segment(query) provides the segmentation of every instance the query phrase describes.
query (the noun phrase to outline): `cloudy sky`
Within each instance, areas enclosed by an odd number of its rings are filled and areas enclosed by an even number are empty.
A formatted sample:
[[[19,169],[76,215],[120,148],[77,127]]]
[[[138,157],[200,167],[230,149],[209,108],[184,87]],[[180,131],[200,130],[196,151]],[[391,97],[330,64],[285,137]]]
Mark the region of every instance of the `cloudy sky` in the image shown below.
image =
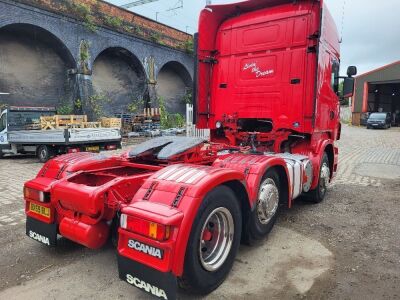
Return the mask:
[[[399,4],[399,0],[366,1],[364,0],[325,0],[335,19],[340,32],[342,25],[343,5],[345,1],[343,36],[343,40],[341,52],[342,58],[342,73],[344,73],[348,65],[356,65],[359,70],[359,74],[392,62],[400,59],[400,35],[398,31],[400,27]],[[157,16],[159,22],[166,24],[187,32],[192,33],[196,31],[199,11],[205,6],[206,0],[159,0],[155,2],[136,7],[132,11],[153,19]],[[110,0],[108,1],[119,6],[136,0]],[[238,2],[234,0],[213,0],[212,3],[221,3]],[[183,8],[176,8],[182,5],[183,3]],[[178,9],[170,10],[174,8]]]

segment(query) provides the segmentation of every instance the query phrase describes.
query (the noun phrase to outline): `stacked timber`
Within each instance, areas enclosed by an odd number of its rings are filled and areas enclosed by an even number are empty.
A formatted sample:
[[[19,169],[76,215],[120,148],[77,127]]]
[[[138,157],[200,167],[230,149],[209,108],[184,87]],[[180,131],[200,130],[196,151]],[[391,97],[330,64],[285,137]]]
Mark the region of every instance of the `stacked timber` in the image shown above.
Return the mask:
[[[102,124],[99,122],[87,122],[87,115],[56,115],[52,116],[41,116],[40,121],[41,129],[44,130],[67,129],[68,128],[99,128]]]

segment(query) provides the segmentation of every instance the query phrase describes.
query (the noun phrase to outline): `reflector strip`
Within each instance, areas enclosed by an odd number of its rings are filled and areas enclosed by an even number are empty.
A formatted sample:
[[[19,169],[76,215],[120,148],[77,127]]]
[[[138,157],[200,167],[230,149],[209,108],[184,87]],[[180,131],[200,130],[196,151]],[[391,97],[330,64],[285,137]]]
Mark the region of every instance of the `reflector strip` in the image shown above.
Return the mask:
[[[186,180],[187,179],[194,175],[198,172],[198,169],[193,169],[191,170],[185,174],[184,174],[175,180],[177,181],[175,182],[185,182]]]
[[[174,172],[179,168],[182,168],[182,166],[176,165],[177,166],[173,166],[169,168],[170,169],[166,171],[159,176],[158,175],[158,179],[163,179],[167,177]]]
[[[192,168],[184,167],[178,170],[178,171],[166,178],[166,180],[171,181],[175,181],[175,179],[176,179],[182,175],[183,175],[188,172]]]
[[[187,184],[189,184],[193,183],[198,179],[203,177],[206,176],[207,173],[203,171],[198,170],[200,171],[195,175],[186,181]]]

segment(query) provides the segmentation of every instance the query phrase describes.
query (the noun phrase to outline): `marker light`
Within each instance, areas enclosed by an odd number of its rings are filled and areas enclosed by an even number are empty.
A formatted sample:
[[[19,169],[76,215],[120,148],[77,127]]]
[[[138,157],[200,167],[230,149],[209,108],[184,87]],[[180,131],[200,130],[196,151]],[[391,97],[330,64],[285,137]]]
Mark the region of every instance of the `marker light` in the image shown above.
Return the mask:
[[[170,226],[160,224],[146,220],[131,216],[127,216],[126,214],[121,214],[120,221],[121,228],[125,229],[132,232],[148,237],[155,240],[162,241],[167,240],[170,236]]]
[[[49,202],[50,200],[50,194],[45,192],[41,191],[26,187],[24,187],[24,197],[28,199],[37,201],[42,202]]]

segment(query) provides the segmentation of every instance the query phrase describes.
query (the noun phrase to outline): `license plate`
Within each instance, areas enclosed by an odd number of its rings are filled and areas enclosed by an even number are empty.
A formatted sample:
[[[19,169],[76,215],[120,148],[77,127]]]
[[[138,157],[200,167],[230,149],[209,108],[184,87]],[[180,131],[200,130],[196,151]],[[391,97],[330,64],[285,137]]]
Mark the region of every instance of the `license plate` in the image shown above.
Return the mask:
[[[47,217],[45,218],[50,218],[51,214],[50,212],[50,208],[45,207],[31,202],[30,205],[30,211],[42,216]]]
[[[86,151],[89,152],[98,152],[100,151],[100,147],[98,146],[88,146],[87,148],[86,146]]]

